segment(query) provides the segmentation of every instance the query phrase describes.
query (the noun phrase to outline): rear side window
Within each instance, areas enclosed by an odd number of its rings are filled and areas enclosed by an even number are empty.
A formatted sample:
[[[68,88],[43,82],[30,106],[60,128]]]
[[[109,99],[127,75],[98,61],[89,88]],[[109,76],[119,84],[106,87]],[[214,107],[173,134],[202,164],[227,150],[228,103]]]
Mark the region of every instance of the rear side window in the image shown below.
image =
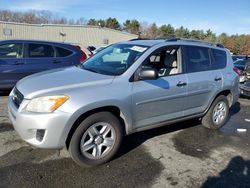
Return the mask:
[[[41,58],[50,57],[54,57],[54,50],[52,46],[51,45],[39,44],[29,44],[28,49],[28,57],[35,58]]]
[[[185,50],[184,56],[187,72],[189,73],[193,72],[206,71],[210,69],[210,62],[209,49],[205,47],[187,46],[186,45]]]
[[[64,48],[58,47],[56,47],[56,52],[57,50],[56,57],[66,57],[72,54],[73,52]]]
[[[0,58],[21,58],[22,56],[23,47],[22,43],[8,43],[6,44],[0,44]]]
[[[226,56],[226,52],[221,50],[213,49],[212,48],[212,53],[214,61],[212,63],[212,69],[221,69],[225,67],[226,65],[226,60],[227,62]]]

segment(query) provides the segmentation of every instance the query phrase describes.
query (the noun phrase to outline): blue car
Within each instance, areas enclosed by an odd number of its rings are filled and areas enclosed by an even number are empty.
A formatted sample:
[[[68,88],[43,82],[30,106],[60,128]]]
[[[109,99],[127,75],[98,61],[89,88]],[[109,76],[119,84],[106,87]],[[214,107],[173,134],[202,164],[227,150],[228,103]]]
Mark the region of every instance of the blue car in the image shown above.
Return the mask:
[[[245,69],[246,63],[246,59],[245,58],[243,59],[239,59],[235,61],[234,62],[234,66],[238,68],[239,70],[243,71]]]
[[[14,87],[17,81],[31,74],[39,72],[56,68],[72,66],[77,65],[84,61],[88,56],[83,52],[79,46],[75,46],[70,44],[54,42],[46,41],[24,40],[2,40],[0,43],[0,90],[8,90]]]

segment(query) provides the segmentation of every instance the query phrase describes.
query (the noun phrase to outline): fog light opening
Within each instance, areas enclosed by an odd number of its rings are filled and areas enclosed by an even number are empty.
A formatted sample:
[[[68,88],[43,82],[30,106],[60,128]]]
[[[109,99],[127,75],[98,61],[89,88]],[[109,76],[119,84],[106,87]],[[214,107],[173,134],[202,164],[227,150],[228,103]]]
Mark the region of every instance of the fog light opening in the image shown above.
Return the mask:
[[[45,134],[45,129],[37,129],[36,136],[36,141],[37,139],[40,143],[43,139]]]

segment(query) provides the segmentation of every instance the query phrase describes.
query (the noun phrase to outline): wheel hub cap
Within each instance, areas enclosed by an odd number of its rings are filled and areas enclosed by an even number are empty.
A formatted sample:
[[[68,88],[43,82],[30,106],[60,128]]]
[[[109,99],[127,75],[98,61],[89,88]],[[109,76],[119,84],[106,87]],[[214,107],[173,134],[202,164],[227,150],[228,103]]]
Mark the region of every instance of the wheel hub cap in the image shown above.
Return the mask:
[[[103,144],[103,138],[101,136],[97,136],[99,137],[95,138],[95,144],[100,145],[102,142]]]
[[[92,125],[86,130],[81,139],[80,146],[81,153],[85,156],[90,159],[99,159],[105,156],[111,151],[114,146],[116,139],[116,133],[113,127],[109,123],[103,122],[99,122]]]
[[[224,121],[225,117],[226,117],[227,109],[226,104],[222,101],[218,103],[215,107],[213,113],[213,120],[216,125],[217,125]]]

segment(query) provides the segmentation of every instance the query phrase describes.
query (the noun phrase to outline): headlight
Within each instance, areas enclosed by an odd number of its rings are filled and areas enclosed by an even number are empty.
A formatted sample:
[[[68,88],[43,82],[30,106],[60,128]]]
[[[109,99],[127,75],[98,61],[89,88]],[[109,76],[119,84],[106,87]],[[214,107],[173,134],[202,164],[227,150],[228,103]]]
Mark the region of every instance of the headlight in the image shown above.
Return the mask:
[[[35,98],[30,101],[26,107],[26,111],[33,112],[46,113],[53,112],[69,99],[69,97],[67,96],[62,95],[59,95],[55,96],[47,96],[43,97]]]

